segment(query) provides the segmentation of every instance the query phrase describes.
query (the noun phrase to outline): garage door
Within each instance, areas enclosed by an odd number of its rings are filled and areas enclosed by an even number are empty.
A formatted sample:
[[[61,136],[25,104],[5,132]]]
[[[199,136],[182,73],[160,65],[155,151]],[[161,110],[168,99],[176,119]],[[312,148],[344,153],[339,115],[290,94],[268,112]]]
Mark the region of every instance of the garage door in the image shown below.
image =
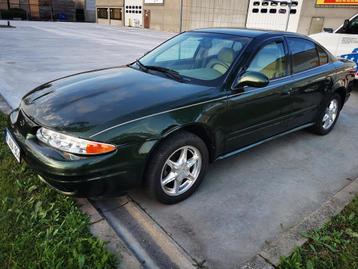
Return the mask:
[[[143,0],[126,0],[125,3],[125,26],[136,27],[143,27]]]
[[[297,30],[303,0],[292,1],[290,5],[287,1],[276,1],[254,0],[250,0],[247,20],[246,27],[251,28],[263,29],[278,30],[286,30],[286,24],[288,27],[288,31],[296,32]]]

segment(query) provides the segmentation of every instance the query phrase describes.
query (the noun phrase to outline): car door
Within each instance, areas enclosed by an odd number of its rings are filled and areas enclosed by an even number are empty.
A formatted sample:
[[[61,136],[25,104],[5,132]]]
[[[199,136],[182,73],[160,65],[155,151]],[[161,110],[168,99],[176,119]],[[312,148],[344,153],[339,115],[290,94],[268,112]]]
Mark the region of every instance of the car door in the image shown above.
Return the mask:
[[[246,70],[242,74],[248,71],[261,72],[269,78],[269,83],[266,87],[260,88],[248,87],[246,86],[238,92],[232,92],[228,97],[228,115],[225,117],[229,127],[229,133],[226,140],[226,151],[231,152],[282,132],[287,129],[286,116],[281,112],[287,110],[290,105],[285,97],[288,87],[286,86],[288,74],[288,52],[286,47],[284,38],[275,38],[266,41],[252,54],[251,58],[248,62]]]
[[[291,57],[292,74],[291,77],[290,87],[287,98],[291,104],[291,110],[289,124],[289,128],[293,128],[313,122],[328,90],[332,85],[333,81],[331,76],[334,70],[334,66],[329,61],[327,53],[318,45],[307,39],[296,37],[288,37],[287,42]]]

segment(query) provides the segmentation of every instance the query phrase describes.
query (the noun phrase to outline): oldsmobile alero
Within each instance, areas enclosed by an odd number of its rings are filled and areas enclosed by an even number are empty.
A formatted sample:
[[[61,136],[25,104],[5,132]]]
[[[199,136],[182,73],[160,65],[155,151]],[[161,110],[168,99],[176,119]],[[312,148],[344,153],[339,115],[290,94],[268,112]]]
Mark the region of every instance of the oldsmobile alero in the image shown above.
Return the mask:
[[[294,33],[224,28],[213,28],[196,30],[180,34],[164,43],[129,65],[81,73],[56,80],[40,86],[24,96],[19,107],[10,114],[6,138],[7,143],[18,161],[22,159],[39,174],[40,179],[64,194],[89,197],[115,195],[143,185],[153,197],[164,203],[176,203],[190,196],[201,183],[210,162],[228,157],[287,133],[307,128],[320,135],[328,134],[335,125],[341,110],[350,95],[350,82],[354,78],[355,64],[347,60],[335,58],[324,48],[308,37]]]

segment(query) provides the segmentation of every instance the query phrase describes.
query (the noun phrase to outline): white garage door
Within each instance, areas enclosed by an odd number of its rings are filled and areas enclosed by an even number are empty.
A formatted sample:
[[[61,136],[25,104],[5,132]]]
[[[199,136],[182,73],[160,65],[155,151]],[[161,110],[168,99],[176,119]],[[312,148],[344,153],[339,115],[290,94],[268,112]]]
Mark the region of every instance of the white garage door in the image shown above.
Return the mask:
[[[124,7],[125,11],[125,26],[138,27],[143,27],[143,0],[126,0],[125,3]]]
[[[297,31],[300,14],[303,0],[295,0],[291,2],[291,10],[289,6],[289,1],[276,1],[254,0],[250,0],[249,8],[246,26],[248,28],[266,29],[275,30],[286,30],[286,25],[288,21],[288,31],[296,32]]]

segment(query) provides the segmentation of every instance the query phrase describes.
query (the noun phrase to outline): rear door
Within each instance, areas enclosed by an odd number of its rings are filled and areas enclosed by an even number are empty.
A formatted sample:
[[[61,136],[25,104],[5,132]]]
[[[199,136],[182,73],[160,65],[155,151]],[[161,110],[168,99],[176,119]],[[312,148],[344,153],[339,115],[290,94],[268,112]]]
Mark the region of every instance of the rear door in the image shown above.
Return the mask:
[[[333,81],[331,75],[334,70],[334,66],[329,61],[327,53],[319,46],[307,39],[296,37],[288,37],[287,42],[291,57],[291,61],[292,71],[290,87],[287,97],[291,104],[292,105],[290,115],[289,127],[293,128],[313,122],[328,90],[332,85]]]
[[[228,114],[226,117],[229,133],[226,140],[226,151],[231,152],[282,132],[287,129],[287,123],[286,118],[282,111],[289,111],[290,105],[284,95],[288,90],[287,86],[288,74],[288,54],[284,38],[275,38],[267,41],[260,46],[253,54],[247,65],[246,71],[251,71],[260,72],[266,75],[270,81],[268,86],[262,88],[244,87],[239,93],[233,93],[228,96]]]

